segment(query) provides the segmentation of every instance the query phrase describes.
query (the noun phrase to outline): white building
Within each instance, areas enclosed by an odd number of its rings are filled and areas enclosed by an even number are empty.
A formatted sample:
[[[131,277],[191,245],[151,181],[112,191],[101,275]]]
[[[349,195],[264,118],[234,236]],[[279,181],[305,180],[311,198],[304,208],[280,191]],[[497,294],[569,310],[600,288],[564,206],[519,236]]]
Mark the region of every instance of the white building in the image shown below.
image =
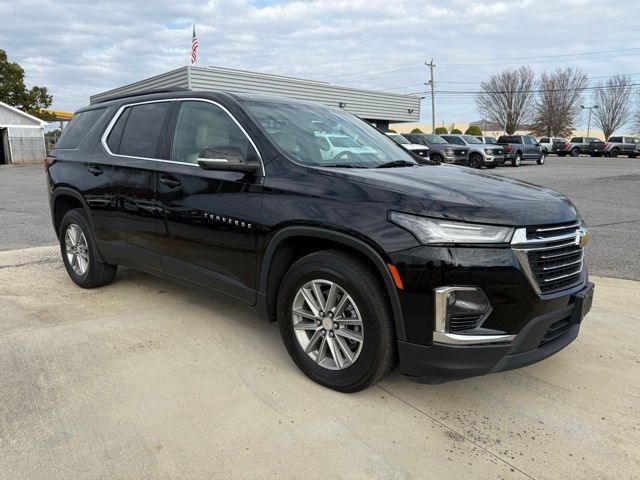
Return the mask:
[[[15,164],[38,163],[43,162],[46,155],[45,149],[44,132],[43,128],[47,123],[14,107],[0,101],[0,164]]]

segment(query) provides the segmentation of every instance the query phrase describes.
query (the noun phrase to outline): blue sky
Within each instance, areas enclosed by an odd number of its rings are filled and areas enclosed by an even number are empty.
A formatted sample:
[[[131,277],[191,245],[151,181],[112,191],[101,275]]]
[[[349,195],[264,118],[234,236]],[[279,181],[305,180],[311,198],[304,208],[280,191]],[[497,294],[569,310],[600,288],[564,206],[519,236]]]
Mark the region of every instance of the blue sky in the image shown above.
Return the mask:
[[[441,2],[418,0],[319,0],[315,1],[235,0],[192,2],[119,0],[89,3],[78,0],[23,0],[19,2],[0,0],[0,45],[13,61],[19,61],[27,71],[27,83],[47,86],[54,96],[54,108],[72,111],[88,103],[89,95],[188,64],[192,23],[197,23],[200,66],[214,65],[322,80],[337,84],[402,93],[423,94],[428,73],[423,61],[435,58],[437,123],[478,119],[473,95],[482,80],[503,68],[529,64],[536,73],[568,66],[584,69],[594,84],[612,74],[629,73],[640,84],[640,43],[637,31],[637,15],[613,0],[596,2],[576,0],[500,1],[472,2],[460,0]],[[423,103],[422,119],[430,120],[430,103]]]

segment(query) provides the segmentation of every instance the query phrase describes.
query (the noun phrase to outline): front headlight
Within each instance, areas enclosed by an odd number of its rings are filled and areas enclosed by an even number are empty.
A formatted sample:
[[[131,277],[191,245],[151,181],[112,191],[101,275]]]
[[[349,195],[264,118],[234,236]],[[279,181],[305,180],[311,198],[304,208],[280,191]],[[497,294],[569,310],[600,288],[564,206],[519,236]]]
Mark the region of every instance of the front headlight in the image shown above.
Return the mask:
[[[494,150],[490,148],[488,149],[486,149],[484,150],[486,154],[493,154],[494,152]]]
[[[445,155],[449,156],[453,156],[454,154],[454,149],[448,148],[446,149],[445,150]]]
[[[475,244],[498,243],[508,243],[511,239],[514,231],[513,227],[508,227],[466,223],[447,220],[430,218],[398,212],[390,212],[389,217],[390,221],[412,233],[421,244]]]

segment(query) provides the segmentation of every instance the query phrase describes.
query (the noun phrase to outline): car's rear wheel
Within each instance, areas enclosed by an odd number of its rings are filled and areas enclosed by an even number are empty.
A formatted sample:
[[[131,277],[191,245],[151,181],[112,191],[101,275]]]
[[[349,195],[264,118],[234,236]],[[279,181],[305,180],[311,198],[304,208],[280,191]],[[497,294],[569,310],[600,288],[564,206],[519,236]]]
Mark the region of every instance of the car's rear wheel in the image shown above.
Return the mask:
[[[83,288],[94,288],[106,285],[112,281],[117,271],[117,266],[103,263],[99,261],[95,244],[90,228],[82,209],[72,209],[65,214],[60,225],[59,236],[62,256],[65,267],[70,278],[79,286]]]
[[[571,154],[572,157],[578,157],[580,155],[580,151],[579,148],[575,148],[573,149],[572,149],[570,154]]]
[[[469,167],[478,169],[482,167],[483,163],[482,155],[478,154],[472,154],[469,158]]]
[[[337,250],[326,250],[308,255],[294,263],[285,275],[278,292],[277,310],[281,336],[290,355],[298,367],[310,378],[320,384],[342,392],[354,392],[364,389],[377,382],[393,368],[396,360],[394,331],[386,292],[376,272],[355,257]]]
[[[613,158],[617,158],[619,154],[619,151],[616,149],[612,149],[609,154],[610,157]]]
[[[520,153],[516,153],[516,154],[512,160],[511,162],[513,167],[518,167],[521,165],[522,161],[522,156]]]

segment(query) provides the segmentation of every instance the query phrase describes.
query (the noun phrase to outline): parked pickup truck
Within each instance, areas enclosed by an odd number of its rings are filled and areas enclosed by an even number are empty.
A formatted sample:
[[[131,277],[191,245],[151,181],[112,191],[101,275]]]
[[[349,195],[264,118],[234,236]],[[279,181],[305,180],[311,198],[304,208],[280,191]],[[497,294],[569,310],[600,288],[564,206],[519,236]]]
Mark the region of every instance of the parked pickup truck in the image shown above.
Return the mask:
[[[611,136],[605,144],[603,155],[614,158],[624,154],[630,158],[635,158],[638,154],[637,150],[640,145],[640,139],[629,136]]]
[[[593,157],[599,156],[603,156],[605,147],[605,143],[597,138],[593,137],[574,137],[567,143],[556,153],[560,156],[570,155],[576,157],[582,154],[587,154]]]
[[[504,146],[505,162],[510,160],[513,167],[518,167],[523,161],[530,160],[534,160],[540,165],[545,164],[546,154],[542,149],[540,145],[535,138],[525,135],[504,135],[499,137],[497,143]]]
[[[563,149],[564,145],[569,142],[566,139],[557,137],[545,137],[541,138],[539,142],[541,147],[546,154],[552,153],[556,154]]]

